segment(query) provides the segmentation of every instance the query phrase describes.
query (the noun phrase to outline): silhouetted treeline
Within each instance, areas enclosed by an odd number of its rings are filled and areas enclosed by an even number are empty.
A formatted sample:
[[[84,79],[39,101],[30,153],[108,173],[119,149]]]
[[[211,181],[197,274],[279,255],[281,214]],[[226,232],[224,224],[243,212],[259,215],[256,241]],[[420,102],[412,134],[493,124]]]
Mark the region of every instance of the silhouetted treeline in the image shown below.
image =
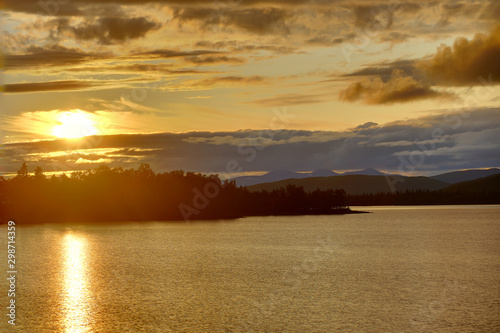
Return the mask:
[[[346,198],[346,194],[344,190],[324,190],[326,191],[317,190],[310,192],[306,192],[302,186],[288,185],[284,188],[276,189],[270,192],[264,190],[257,192],[250,192],[246,191],[246,197],[249,202],[248,210],[246,211],[246,215],[304,215],[341,213],[349,211]]]
[[[487,204],[500,204],[500,191],[464,191],[458,190],[454,191],[446,190],[439,190],[435,191],[425,190],[409,190],[384,193],[356,195],[348,195],[346,199],[351,206],[369,206],[392,205],[454,205]]]
[[[215,175],[207,176],[190,172],[176,171],[156,174],[147,164],[143,164],[137,169],[110,168],[106,166],[101,166],[94,170],[72,173],[70,177],[64,175],[47,178],[40,167],[36,167],[34,175],[29,175],[27,165],[23,164],[14,178],[7,180],[0,178],[0,203],[2,223],[11,220],[27,223],[43,222],[165,220],[235,218],[245,216],[268,215],[349,213],[344,190],[305,192],[303,188],[292,185],[270,192],[250,192],[245,188],[238,188],[233,181],[222,181]]]
[[[222,181],[215,175],[205,175],[181,171],[175,171],[156,174],[147,164],[143,164],[137,169],[110,168],[106,166],[84,172],[75,172],[69,177],[65,175],[47,178],[40,167],[35,168],[34,175],[29,175],[27,165],[23,164],[14,178],[7,180],[0,176],[0,216],[2,224],[11,219],[22,223],[92,221],[184,220],[237,218],[247,216],[332,214],[354,213],[348,209],[349,205],[361,206],[370,205],[411,205],[500,204],[500,192],[495,190],[487,192],[442,190],[438,191],[421,190],[373,194],[347,195],[344,190],[331,190],[306,192],[303,187],[292,185],[271,191],[250,192],[245,188],[238,188],[233,181]]]

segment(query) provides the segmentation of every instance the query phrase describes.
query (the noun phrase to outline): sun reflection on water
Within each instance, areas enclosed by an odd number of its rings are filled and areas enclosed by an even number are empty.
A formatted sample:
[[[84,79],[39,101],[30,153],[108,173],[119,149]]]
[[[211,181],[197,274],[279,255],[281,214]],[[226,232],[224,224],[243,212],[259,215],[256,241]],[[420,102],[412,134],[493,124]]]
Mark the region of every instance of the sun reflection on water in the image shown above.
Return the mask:
[[[62,303],[64,332],[68,333],[87,332],[91,331],[90,322],[91,313],[90,304],[91,299],[89,289],[89,277],[88,264],[87,241],[85,236],[69,233],[64,236],[63,243],[64,260],[63,267],[63,296]]]

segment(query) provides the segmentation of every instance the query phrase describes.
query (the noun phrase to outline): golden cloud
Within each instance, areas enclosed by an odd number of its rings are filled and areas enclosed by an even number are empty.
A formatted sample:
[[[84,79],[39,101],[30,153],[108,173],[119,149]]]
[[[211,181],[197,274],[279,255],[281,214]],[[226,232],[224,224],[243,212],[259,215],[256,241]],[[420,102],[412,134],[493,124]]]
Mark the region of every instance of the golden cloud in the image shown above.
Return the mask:
[[[450,98],[454,95],[446,92],[440,92],[435,90],[412,77],[407,75],[401,70],[396,69],[392,73],[391,77],[385,82],[379,77],[359,81],[350,85],[339,93],[339,100],[346,102],[354,102],[360,100],[368,104],[384,104],[399,103],[425,99],[432,98]]]
[[[478,34],[471,40],[462,37],[456,39],[452,47],[448,46],[441,46],[433,57],[428,61],[421,61],[415,66],[426,74],[432,84],[450,86],[481,85],[481,76],[485,81],[492,80],[488,83],[500,83],[500,25],[498,25],[488,34]]]

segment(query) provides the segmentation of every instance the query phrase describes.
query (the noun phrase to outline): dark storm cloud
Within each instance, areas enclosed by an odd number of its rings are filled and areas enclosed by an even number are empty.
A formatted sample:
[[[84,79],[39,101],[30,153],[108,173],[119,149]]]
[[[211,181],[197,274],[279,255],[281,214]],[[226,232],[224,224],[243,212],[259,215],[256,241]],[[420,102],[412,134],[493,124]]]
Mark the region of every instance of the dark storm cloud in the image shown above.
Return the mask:
[[[208,132],[168,133],[104,136],[99,139],[88,138],[89,143],[72,140],[61,140],[7,144],[3,146],[7,163],[4,167],[7,172],[15,172],[24,159],[33,166],[40,165],[48,172],[55,166],[65,166],[69,170],[81,167],[81,163],[75,163],[81,158],[89,162],[107,158],[109,166],[136,167],[141,163],[149,163],[157,172],[180,169],[198,172],[213,172],[226,173],[228,162],[235,160],[244,172],[265,171],[284,169],[300,171],[308,171],[322,168],[335,169],[361,169],[370,167],[395,172],[429,172],[453,170],[463,168],[500,167],[500,108],[490,109],[451,111],[419,118],[388,123],[381,126],[374,123],[366,123],[350,130],[341,132],[280,130],[247,130],[232,132]],[[99,148],[99,153],[92,149],[85,153],[85,149]],[[75,155],[74,149],[84,150]],[[51,157],[50,152],[60,152]]]

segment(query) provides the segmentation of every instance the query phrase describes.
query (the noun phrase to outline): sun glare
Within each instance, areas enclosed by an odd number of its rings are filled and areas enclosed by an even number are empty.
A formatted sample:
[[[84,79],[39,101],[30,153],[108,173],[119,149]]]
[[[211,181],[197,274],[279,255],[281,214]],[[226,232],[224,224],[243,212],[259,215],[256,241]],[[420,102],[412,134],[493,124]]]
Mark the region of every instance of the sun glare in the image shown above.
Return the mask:
[[[55,136],[59,138],[79,138],[98,134],[98,131],[96,127],[94,122],[88,114],[79,110],[77,111],[65,112],[60,114],[57,120],[59,124],[53,128],[52,133]]]
[[[92,313],[91,311],[92,303],[92,298],[89,287],[89,281],[90,275],[89,263],[88,242],[85,237],[67,232],[63,239],[63,248],[64,262],[61,267],[61,271],[63,275],[62,297],[62,309],[61,316],[66,333],[87,332],[90,325]]]

